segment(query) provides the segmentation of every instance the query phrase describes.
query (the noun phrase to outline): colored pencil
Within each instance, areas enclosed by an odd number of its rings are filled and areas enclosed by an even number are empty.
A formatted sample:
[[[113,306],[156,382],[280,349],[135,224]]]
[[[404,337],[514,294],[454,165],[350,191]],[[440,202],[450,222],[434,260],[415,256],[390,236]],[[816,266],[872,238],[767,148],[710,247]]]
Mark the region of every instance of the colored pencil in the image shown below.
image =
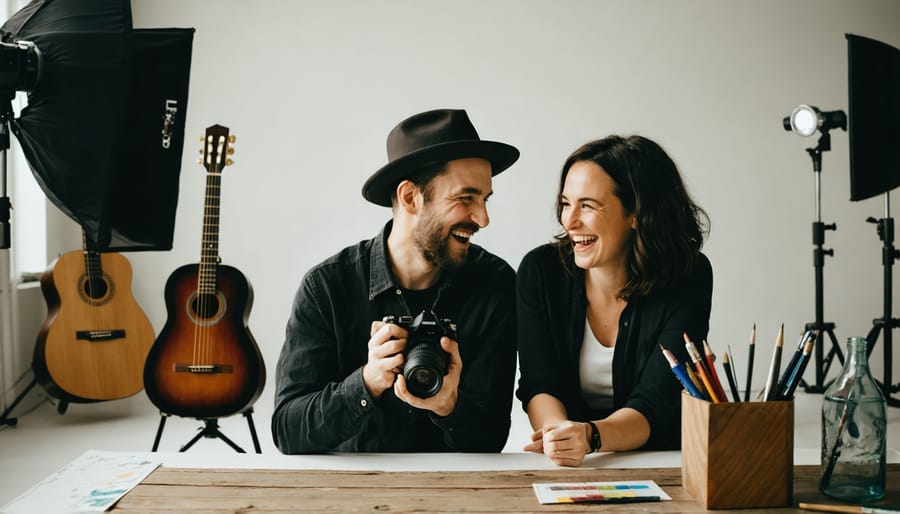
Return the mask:
[[[783,388],[779,393],[779,398],[787,400],[792,398],[799,383],[801,382],[803,373],[809,361],[816,337],[815,333],[806,341],[804,349],[797,361],[791,374]]]
[[[784,327],[782,323],[777,336],[776,343],[771,362],[763,396],[764,401],[774,400],[777,393],[777,382],[780,372],[781,360],[783,344],[783,337]]]
[[[714,404],[722,401],[717,395],[716,391],[711,382],[711,380],[704,367],[698,351],[692,341],[688,338],[687,334],[684,334],[685,344],[686,348],[691,359],[694,364],[696,373],[700,378]]]
[[[860,506],[852,505],[818,504],[799,502],[799,508],[806,510],[825,512],[861,514],[893,514],[900,513],[900,510],[892,508]]]
[[[703,395],[696,388],[687,375],[684,369],[671,352],[660,345],[661,348],[665,357],[669,363],[672,370],[686,391],[692,396],[702,399]]]
[[[726,352],[723,356],[723,362],[722,364],[735,402],[739,402],[741,401],[739,393],[736,385],[732,367],[730,364],[729,354]]]
[[[748,365],[746,381],[746,386],[744,400],[747,403],[750,399],[750,395],[752,380],[755,346],[756,326],[754,322],[751,334],[748,349]]]
[[[687,375],[690,380],[701,394],[701,396],[704,400],[711,401],[711,399],[708,394],[705,387],[700,379],[698,378],[693,370],[693,366],[690,362],[682,363]]]
[[[793,373],[805,347],[807,340],[812,336],[813,330],[807,330],[802,334],[798,344],[790,360],[783,370],[781,377],[777,383],[776,396],[780,396],[780,393],[786,389],[787,382]]]
[[[716,394],[722,401],[726,402],[728,401],[727,396],[720,380],[714,364],[715,362],[715,356],[708,342],[704,339],[703,343],[705,358],[708,365],[708,370],[713,387],[716,388]]]

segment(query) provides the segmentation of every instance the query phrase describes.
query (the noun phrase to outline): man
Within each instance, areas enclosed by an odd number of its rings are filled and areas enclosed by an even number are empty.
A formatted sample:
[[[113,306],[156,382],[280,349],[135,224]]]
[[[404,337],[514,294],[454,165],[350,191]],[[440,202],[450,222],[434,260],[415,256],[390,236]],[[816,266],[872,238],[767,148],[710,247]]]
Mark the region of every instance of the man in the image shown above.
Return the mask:
[[[286,331],[286,338],[276,369],[275,409],[272,421],[274,443],[284,453],[345,452],[500,452],[508,437],[516,357],[515,273],[506,262],[470,242],[472,235],[489,224],[486,202],[492,191],[492,178],[518,160],[519,150],[507,144],[481,140],[464,110],[435,110],[415,115],[399,123],[387,137],[388,163],[369,178],[363,186],[363,197],[374,204],[392,207],[393,217],[375,238],[348,247],[309,271],[298,289]],[[417,371],[407,352],[430,340],[431,365]]]

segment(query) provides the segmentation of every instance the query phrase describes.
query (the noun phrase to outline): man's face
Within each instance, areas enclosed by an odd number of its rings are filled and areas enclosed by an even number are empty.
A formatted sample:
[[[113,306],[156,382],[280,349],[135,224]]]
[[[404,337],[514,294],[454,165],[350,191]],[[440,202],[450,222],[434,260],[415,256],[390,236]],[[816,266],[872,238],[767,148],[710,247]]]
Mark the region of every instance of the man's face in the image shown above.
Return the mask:
[[[488,197],[492,194],[492,173],[489,161],[479,158],[467,158],[450,161],[444,172],[433,179],[429,185],[431,191],[430,198],[423,203],[413,237],[413,241],[428,261],[444,269],[455,269],[465,263],[470,239],[478,230],[487,226],[489,221],[486,205]]]

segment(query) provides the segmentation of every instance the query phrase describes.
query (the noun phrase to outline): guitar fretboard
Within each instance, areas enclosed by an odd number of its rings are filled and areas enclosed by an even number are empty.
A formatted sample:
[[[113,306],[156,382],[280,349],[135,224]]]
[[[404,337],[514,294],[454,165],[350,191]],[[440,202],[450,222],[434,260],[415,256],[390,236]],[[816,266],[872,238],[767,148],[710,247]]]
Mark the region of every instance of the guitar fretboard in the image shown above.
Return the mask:
[[[216,291],[216,275],[218,259],[219,218],[220,206],[221,173],[216,171],[209,171],[207,175],[205,200],[204,205],[203,226],[198,291],[201,295],[207,294],[214,295]]]

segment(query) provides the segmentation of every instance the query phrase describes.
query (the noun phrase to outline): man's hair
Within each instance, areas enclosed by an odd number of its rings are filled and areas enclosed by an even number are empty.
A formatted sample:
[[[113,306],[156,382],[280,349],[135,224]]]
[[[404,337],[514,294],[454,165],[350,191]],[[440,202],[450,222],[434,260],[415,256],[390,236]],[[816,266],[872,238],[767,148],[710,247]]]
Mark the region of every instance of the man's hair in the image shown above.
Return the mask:
[[[675,163],[657,143],[643,136],[611,136],[584,144],[568,157],[562,168],[556,205],[557,220],[562,224],[562,195],[569,169],[578,161],[594,162],[609,175],[615,184],[614,194],[619,198],[626,213],[636,215],[636,225],[626,259],[627,280],[618,297],[625,299],[648,294],[655,289],[671,283],[691,271],[708,232],[709,218],[703,209],[694,203],[687,191]],[[562,261],[569,271],[574,272],[573,243],[564,229],[555,237]]]
[[[410,181],[422,192],[424,201],[428,202],[432,199],[433,189],[431,186],[433,179],[445,172],[447,168],[448,162],[444,161],[438,162],[430,162],[423,165],[409,177],[405,179]],[[396,206],[397,201],[396,186],[391,194],[392,205]]]

